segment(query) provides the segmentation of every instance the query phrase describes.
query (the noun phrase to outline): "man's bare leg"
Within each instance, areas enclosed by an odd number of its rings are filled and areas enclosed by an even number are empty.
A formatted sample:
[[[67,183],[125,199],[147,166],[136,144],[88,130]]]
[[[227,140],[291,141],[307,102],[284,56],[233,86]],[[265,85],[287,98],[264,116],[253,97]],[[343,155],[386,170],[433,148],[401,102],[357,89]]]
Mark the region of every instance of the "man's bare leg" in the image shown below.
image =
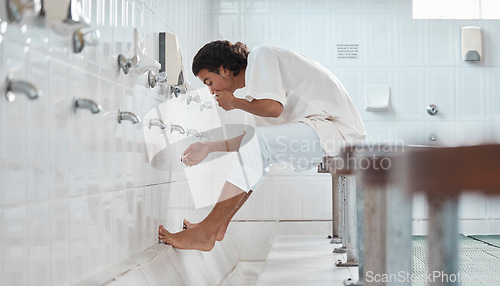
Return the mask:
[[[222,241],[225,235],[228,226],[230,222],[239,209],[241,208],[248,198],[252,192],[252,190],[249,191],[249,192],[244,195],[236,207],[228,218],[224,225],[220,228],[216,237],[216,241]],[[189,229],[194,227],[199,224],[197,223],[192,223],[185,219],[184,219],[183,223],[184,225],[184,229]]]
[[[160,224],[158,237],[164,242],[180,249],[192,249],[206,251],[210,251],[214,246],[219,229],[224,226],[226,222],[237,208],[240,202],[247,193],[230,183],[226,182],[217,203],[207,217],[193,228],[187,229],[177,233],[170,233]]]

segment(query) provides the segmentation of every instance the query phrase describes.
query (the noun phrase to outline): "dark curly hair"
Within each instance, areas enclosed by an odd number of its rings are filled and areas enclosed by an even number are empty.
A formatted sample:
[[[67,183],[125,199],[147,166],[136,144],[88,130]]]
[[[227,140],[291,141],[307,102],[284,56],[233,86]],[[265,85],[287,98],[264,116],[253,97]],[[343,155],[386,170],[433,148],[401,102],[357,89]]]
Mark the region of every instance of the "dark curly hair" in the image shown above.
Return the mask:
[[[233,44],[226,40],[217,40],[206,44],[200,49],[193,59],[192,70],[194,75],[197,76],[202,69],[206,69],[210,72],[213,72],[219,74],[219,69],[222,65],[223,69],[228,69],[232,71],[234,76],[238,75],[241,69],[246,68],[249,51],[246,45],[240,42]]]

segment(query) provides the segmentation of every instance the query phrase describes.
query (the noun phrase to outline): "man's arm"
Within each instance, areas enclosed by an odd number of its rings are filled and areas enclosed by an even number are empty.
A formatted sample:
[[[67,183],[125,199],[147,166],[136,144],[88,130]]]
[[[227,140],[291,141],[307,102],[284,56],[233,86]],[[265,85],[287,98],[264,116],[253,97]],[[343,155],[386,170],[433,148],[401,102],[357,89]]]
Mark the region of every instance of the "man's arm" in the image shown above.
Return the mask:
[[[235,98],[234,104],[235,108],[237,108],[258,116],[265,117],[272,117],[276,118],[280,116],[283,111],[283,106],[280,102],[270,99],[255,99],[249,102],[245,99]]]
[[[245,99],[237,98],[229,91],[219,91],[215,96],[216,102],[217,100],[219,106],[225,110],[240,109],[255,115],[263,117],[272,117],[276,118],[280,116],[283,111],[283,105],[279,102],[275,100],[269,99],[255,99],[249,102]]]
[[[243,137],[246,134],[244,133],[240,135],[233,138],[228,139],[224,140],[206,142],[208,143],[209,152],[231,152],[238,151]]]

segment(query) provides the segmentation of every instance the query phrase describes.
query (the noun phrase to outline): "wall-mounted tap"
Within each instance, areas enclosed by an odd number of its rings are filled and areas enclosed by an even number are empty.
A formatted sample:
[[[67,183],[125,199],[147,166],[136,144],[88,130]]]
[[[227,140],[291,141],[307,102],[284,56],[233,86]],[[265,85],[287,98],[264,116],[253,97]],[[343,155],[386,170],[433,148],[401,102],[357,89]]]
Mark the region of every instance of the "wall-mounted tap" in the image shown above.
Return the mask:
[[[70,35],[79,28],[89,26],[88,20],[83,17],[81,0],[42,0],[42,10],[40,14],[55,32],[63,36]]]
[[[150,87],[153,88],[158,84],[160,85],[164,85],[166,83],[167,79],[167,75],[165,72],[161,72],[157,75],[152,71],[150,70],[148,73],[148,82]]]
[[[20,23],[23,19],[24,16],[32,15],[37,17],[41,13],[42,7],[42,0],[6,0],[6,7],[2,7],[2,9],[6,8],[7,16],[7,20],[10,22],[15,22]]]
[[[173,95],[177,98],[179,95],[184,94],[187,92],[187,88],[184,86],[172,86],[171,89],[171,94],[175,94]]]
[[[192,129],[188,129],[187,134],[187,136],[191,136],[191,135],[201,139],[205,138],[206,139],[211,140],[212,138],[213,137],[209,134],[205,132],[199,132],[198,130]]]
[[[88,31],[84,31],[82,27],[81,29],[76,30],[73,34],[73,49],[75,53],[79,53],[83,50],[84,46],[97,46],[99,42],[100,38],[100,31],[96,29],[92,29]]]
[[[433,133],[432,132],[429,136],[429,141],[434,142],[437,140],[437,136]]]
[[[209,109],[213,108],[213,103],[211,102],[203,102],[200,106],[200,111],[202,111],[206,108],[210,108]]]
[[[97,45],[99,38],[99,31],[95,30],[88,32],[81,31],[82,28],[89,26],[89,21],[83,17],[82,8],[82,0],[6,0],[7,18],[9,22],[16,22],[20,23],[23,19],[28,16],[33,18],[34,22],[38,25],[51,27],[57,34],[64,36],[72,35],[73,41],[73,49],[77,54],[83,49],[84,45]]]
[[[192,96],[194,95],[188,95],[186,98],[186,104],[189,105],[194,101],[200,103],[201,99],[199,94],[195,94],[197,95]]]
[[[150,38],[148,36],[148,41],[145,41],[145,39],[137,27],[132,30],[133,34],[133,37],[130,48],[128,51],[123,54],[120,54],[118,58],[119,65],[126,75],[130,69],[134,70],[138,75],[143,74],[150,71],[156,75],[161,70],[161,64],[156,60],[152,56],[158,54],[158,50],[153,50],[153,45],[149,42]],[[151,77],[150,86],[154,83],[155,78]]]
[[[171,86],[171,91],[170,89],[171,94],[174,94],[176,98],[181,94],[185,94],[187,91],[187,87],[185,83],[182,70],[179,73],[178,79],[177,81],[177,85],[175,85]]]
[[[131,112],[125,111],[121,111],[121,109],[119,109],[118,112],[118,123],[122,124],[121,123],[122,120],[127,120],[131,122],[133,123],[131,124],[136,124],[141,122],[140,118],[138,116]]]
[[[152,126],[154,126],[158,127],[163,130],[164,129],[167,127],[165,123],[160,119],[150,119],[149,129],[151,129]]]
[[[185,134],[185,131],[183,127],[179,125],[175,124],[171,124],[170,132],[173,133],[175,131],[180,134]]]
[[[188,129],[187,133],[187,137],[188,136],[194,135],[196,137],[200,137],[201,135],[202,134],[198,131],[194,129]]]
[[[426,110],[429,115],[434,116],[438,113],[439,109],[438,108],[435,104],[431,104],[427,106]]]
[[[212,140],[212,136],[206,132],[201,132],[201,134],[200,139],[203,139],[204,138],[208,140]]]
[[[95,114],[100,112],[102,108],[101,105],[98,104],[92,100],[88,99],[75,99],[75,103],[74,108],[76,114],[77,109],[86,109],[90,111],[91,113]]]
[[[21,80],[14,80],[12,74],[9,74],[6,79],[5,85],[6,85],[5,95],[8,101],[11,102],[15,100],[15,93],[23,93],[27,95],[29,99],[33,100],[38,98],[38,97],[42,96],[42,91],[37,88],[32,84],[28,82]]]
[[[140,62],[140,58],[139,55],[136,55],[130,58],[125,57],[124,55],[120,54],[118,57],[118,62],[119,66],[123,71],[127,75],[130,69],[130,68],[134,68],[138,67]]]

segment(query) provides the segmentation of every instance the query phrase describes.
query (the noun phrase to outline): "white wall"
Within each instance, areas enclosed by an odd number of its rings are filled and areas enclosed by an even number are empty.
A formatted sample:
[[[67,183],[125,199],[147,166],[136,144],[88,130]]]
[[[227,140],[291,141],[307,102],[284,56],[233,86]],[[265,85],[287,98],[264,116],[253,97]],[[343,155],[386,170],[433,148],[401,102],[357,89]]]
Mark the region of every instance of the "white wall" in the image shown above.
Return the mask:
[[[180,231],[183,217],[198,221],[206,215],[210,208],[194,209],[187,182],[172,170],[160,171],[149,166],[141,126],[115,122],[118,108],[133,112],[142,117],[166,98],[157,89],[147,88],[145,75],[125,75],[117,69],[116,56],[129,50],[132,28],[139,28],[143,34],[161,31],[173,32],[179,36],[188,79],[198,88],[202,84],[189,73],[193,55],[206,41],[223,38],[244,41],[251,47],[264,43],[286,46],[317,60],[333,71],[345,85],[366,122],[370,140],[393,140],[401,138],[410,143],[426,143],[429,132],[436,132],[439,140],[457,142],[491,135],[490,140],[498,140],[500,125],[499,75],[500,57],[497,52],[500,44],[499,21],[413,21],[410,17],[411,0],[292,1],[216,0],[151,1],[129,0],[118,1],[88,0],[83,2],[84,13],[101,32],[101,42],[98,47],[85,47],[82,54],[73,54],[69,38],[60,36],[45,28],[0,23],[0,83],[12,71],[17,78],[30,81],[44,92],[44,97],[29,102],[22,94],[11,104],[0,94],[0,273],[5,285],[65,285],[88,279],[110,267],[140,261],[136,256],[155,252],[157,226],[161,223],[173,231]],[[229,236],[244,259],[263,259],[274,235],[278,233],[330,233],[330,179],[328,175],[317,175],[314,170],[299,176],[276,166],[260,189],[253,194],[229,228]],[[498,231],[498,202],[473,195],[463,210],[466,229],[480,232]],[[484,62],[472,65],[461,62],[459,56],[460,26],[473,24],[482,27],[484,34]],[[393,92],[392,111],[385,113],[362,112],[362,88],[370,84],[388,84]],[[101,113],[93,116],[84,109],[74,113],[72,108],[74,96],[93,99],[104,107]],[[168,263],[192,263],[195,255],[177,251],[160,254],[163,267]],[[337,59],[336,45],[359,44],[360,56],[354,60]],[[197,255],[196,269],[220,260],[216,250],[214,256]],[[416,226],[425,224],[425,206],[421,201],[415,209]],[[425,114],[425,106],[430,103],[438,104],[441,116],[432,118]],[[242,113],[229,112],[221,116],[225,123],[239,122]],[[222,275],[204,279],[219,282]]]
[[[89,0],[83,2],[83,14],[90,19],[91,26],[99,28],[102,38],[98,47],[85,47],[81,54],[72,53],[70,38],[58,35],[47,28],[38,28],[32,25],[7,24],[2,18],[0,37],[0,79],[2,92],[0,99],[0,234],[0,273],[3,285],[66,285],[76,282],[126,260],[158,243],[157,228],[160,223],[173,230],[179,230],[184,216],[197,218],[204,216],[206,210],[197,211],[189,204],[190,194],[176,187],[182,182],[171,182],[171,172],[154,170],[148,163],[141,124],[133,125],[129,122],[117,123],[118,107],[142,117],[166,98],[157,89],[146,87],[146,75],[123,74],[118,68],[117,61],[118,54],[127,52],[131,42],[132,28],[139,28],[143,34],[162,31],[178,34],[187,72],[190,71],[192,57],[199,47],[210,39],[210,0],[173,1],[131,0],[115,1]],[[29,81],[43,91],[43,96],[30,102],[22,93],[10,104],[4,97],[4,80],[9,72],[17,78]],[[86,110],[73,111],[74,97],[93,99],[104,107],[100,113],[93,115]],[[191,82],[196,83],[190,74]]]
[[[322,0],[316,1],[282,0],[255,1],[247,0],[219,0],[214,3],[213,15],[215,38],[244,42],[251,48],[264,43],[290,48],[318,61],[333,72],[345,86],[365,122],[368,142],[402,142],[409,144],[431,144],[428,138],[432,132],[436,135],[439,143],[444,145],[471,144],[500,141],[500,86],[498,82],[500,75],[500,21],[422,20],[412,20],[411,9],[411,0]],[[302,178],[286,170],[268,177],[269,184],[264,187],[272,189],[271,194],[255,194],[248,203],[258,207],[244,207],[238,218],[242,220],[241,224],[261,224],[263,229],[279,229],[277,224],[272,228],[266,225],[277,221],[262,222],[262,218],[271,219],[307,220],[306,209],[319,210],[324,209],[323,203],[331,200],[328,190],[303,184],[310,179],[314,182],[326,182],[326,178],[314,179],[313,171]],[[477,195],[467,195],[462,199],[461,214],[461,231],[468,233],[500,233],[500,217],[497,210],[500,200]],[[479,63],[464,63],[460,57],[460,37],[461,27],[470,25],[479,26],[483,32],[483,61]],[[391,87],[391,110],[387,112],[370,112],[364,110],[363,88],[370,85],[386,85]],[[415,199],[414,216],[414,233],[425,233],[426,227],[427,207],[423,198],[419,196]],[[342,44],[359,44],[359,54],[357,59],[338,59],[337,46]],[[428,115],[425,108],[429,104],[436,104],[440,110],[435,118]],[[239,120],[237,114],[230,114],[228,120]],[[322,219],[329,215],[315,214],[313,218]],[[298,225],[296,232],[302,231]],[[290,206],[283,212],[284,206]]]

